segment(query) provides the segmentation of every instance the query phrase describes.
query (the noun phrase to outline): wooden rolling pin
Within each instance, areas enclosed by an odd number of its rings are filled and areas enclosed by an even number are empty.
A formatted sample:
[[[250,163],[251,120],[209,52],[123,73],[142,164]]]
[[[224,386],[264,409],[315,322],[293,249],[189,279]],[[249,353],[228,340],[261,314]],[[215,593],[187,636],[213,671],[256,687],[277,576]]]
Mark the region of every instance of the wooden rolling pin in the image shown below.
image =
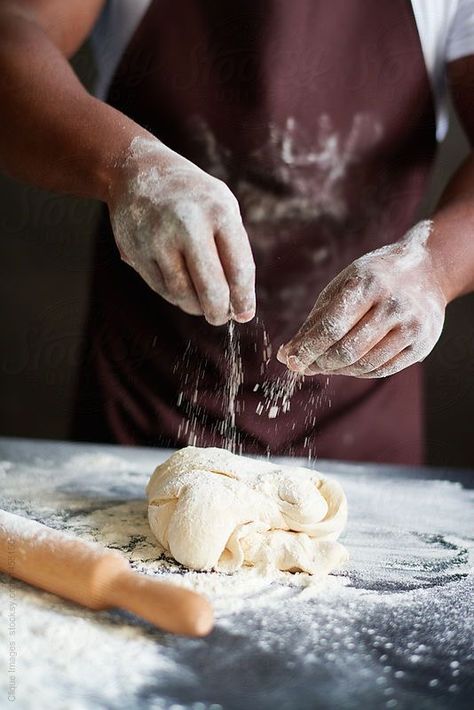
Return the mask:
[[[83,541],[47,527],[37,522],[0,510],[0,570],[37,587],[95,610],[117,607],[131,611],[159,627],[170,632],[192,636],[203,636],[208,634],[213,626],[213,613],[210,604],[203,596],[175,585],[169,584],[132,571],[126,559],[117,551],[109,550],[95,543]]]

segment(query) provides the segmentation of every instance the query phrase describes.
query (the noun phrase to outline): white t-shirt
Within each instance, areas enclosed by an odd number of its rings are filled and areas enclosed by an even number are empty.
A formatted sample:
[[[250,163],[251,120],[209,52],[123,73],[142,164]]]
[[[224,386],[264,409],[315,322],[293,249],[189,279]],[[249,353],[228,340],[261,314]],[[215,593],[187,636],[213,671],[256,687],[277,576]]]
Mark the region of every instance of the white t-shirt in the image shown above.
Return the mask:
[[[445,70],[446,64],[457,59],[474,53],[474,0],[411,0],[426,66],[434,96],[437,120],[437,138],[439,142],[445,137],[448,126],[446,74]],[[100,99],[105,97],[121,57],[139,23],[150,4],[151,0],[109,0],[93,32],[92,45],[97,65],[98,77],[95,92]]]

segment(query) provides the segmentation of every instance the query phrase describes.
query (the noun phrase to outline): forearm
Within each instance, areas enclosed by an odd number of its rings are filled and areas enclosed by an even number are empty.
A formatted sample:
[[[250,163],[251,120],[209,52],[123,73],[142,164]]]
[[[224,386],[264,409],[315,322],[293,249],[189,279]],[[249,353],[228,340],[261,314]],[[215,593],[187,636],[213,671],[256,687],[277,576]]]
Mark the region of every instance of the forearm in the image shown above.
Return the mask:
[[[39,25],[27,17],[0,11],[0,166],[12,176],[47,189],[106,200],[109,186],[115,167],[135,136],[149,136],[146,131],[122,114],[88,94],[70,67],[66,58]]]
[[[436,273],[447,302],[474,290],[474,154],[471,154],[457,171],[449,183],[432,218],[433,222],[433,228],[428,241],[428,246]]]
[[[57,25],[51,30],[42,15],[41,22],[35,20],[33,0],[23,3],[0,0],[0,166],[16,177],[48,189],[101,199],[108,204],[114,234],[122,259],[136,270],[153,290],[188,313],[205,316],[209,323],[220,325],[228,320],[231,313],[237,321],[246,322],[255,315],[254,262],[237,201],[227,186],[169,148],[124,115],[89,95],[73,73],[66,58],[88,34],[86,30],[68,35],[72,20],[69,15],[60,22],[62,0],[50,7],[47,16]],[[87,0],[90,14],[102,3],[98,0]],[[80,0],[75,0],[73,8],[81,19]]]

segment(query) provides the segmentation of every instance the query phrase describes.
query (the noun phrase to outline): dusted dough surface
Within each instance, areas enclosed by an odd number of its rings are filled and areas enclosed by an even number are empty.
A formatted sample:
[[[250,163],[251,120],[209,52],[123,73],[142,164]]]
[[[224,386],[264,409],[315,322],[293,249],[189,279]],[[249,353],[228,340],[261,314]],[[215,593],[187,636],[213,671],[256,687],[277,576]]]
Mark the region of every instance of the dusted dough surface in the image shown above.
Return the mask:
[[[147,486],[149,523],[158,541],[178,562],[192,569],[232,572],[244,565],[287,571],[301,571],[313,574],[327,574],[347,560],[347,552],[337,539],[344,529],[347,517],[347,501],[341,486],[335,481],[326,479],[317,471],[300,467],[285,466],[239,456],[222,449],[187,447],[175,453],[155,470]]]

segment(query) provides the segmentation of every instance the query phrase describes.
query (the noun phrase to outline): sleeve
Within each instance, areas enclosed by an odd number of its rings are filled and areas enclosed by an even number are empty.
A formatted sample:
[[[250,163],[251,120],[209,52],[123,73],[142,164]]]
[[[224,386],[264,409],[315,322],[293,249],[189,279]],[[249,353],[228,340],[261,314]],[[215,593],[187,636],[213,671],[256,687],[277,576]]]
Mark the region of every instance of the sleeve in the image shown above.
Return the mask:
[[[110,85],[121,58],[136,29],[143,18],[150,4],[150,0],[107,0],[91,36],[91,47],[96,69],[96,79],[94,93],[96,97],[105,100]]]
[[[458,0],[456,12],[453,18],[447,38],[445,58],[447,63],[468,55],[474,54],[474,0]]]

